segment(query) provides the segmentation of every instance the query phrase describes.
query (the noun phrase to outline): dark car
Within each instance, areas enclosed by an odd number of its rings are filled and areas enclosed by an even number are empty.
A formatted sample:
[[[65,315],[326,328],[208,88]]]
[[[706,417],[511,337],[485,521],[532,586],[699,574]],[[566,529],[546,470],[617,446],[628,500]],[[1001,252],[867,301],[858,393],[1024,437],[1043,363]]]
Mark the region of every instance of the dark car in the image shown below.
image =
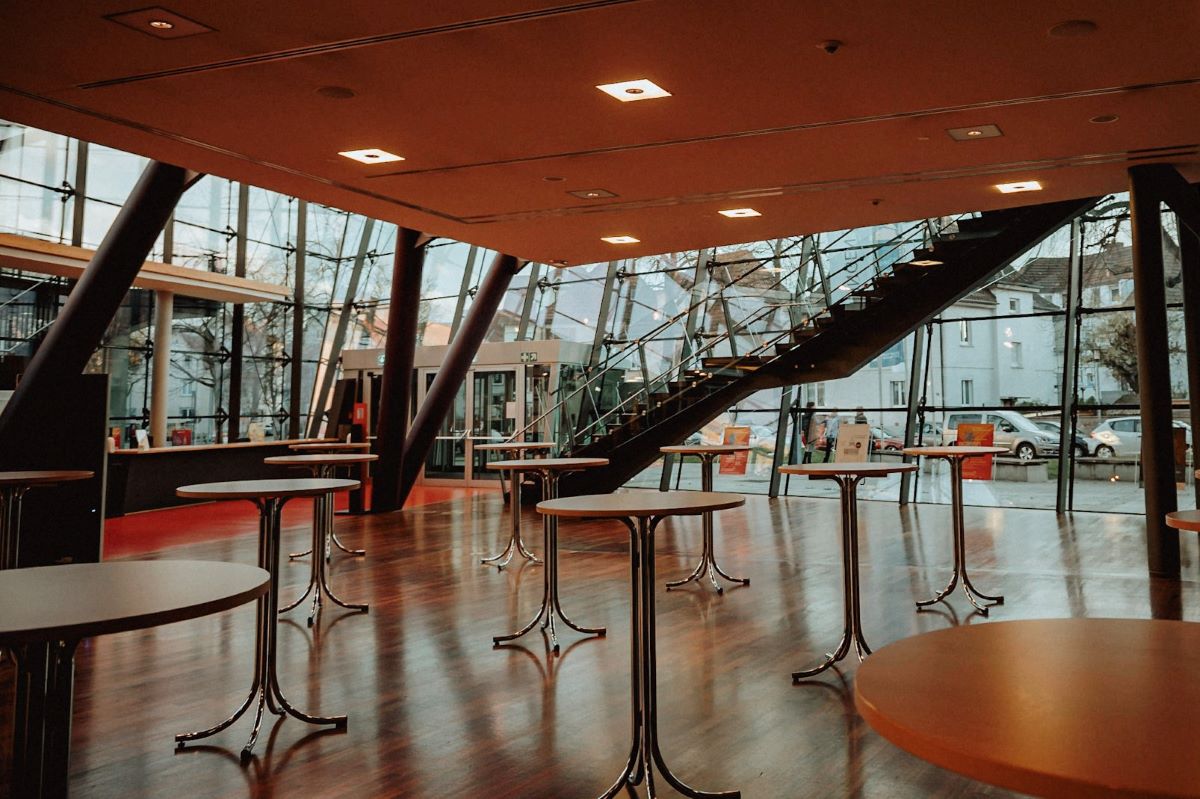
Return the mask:
[[[1089,447],[1089,440],[1077,432],[1075,433],[1073,446],[1074,454],[1080,457],[1086,457],[1091,454]],[[1037,419],[1032,421],[1040,429],[1053,435],[1057,438],[1061,435],[1060,422]]]

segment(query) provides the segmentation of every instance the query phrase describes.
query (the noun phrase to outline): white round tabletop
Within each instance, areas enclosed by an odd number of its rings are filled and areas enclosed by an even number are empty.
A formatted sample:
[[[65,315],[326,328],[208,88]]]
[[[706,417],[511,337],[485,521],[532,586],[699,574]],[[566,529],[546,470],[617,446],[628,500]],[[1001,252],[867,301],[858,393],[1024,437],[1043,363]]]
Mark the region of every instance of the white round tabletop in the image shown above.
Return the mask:
[[[501,470],[540,471],[572,471],[608,465],[610,460],[603,458],[542,458],[540,459],[522,459],[494,461],[487,464],[487,468]]]
[[[494,442],[474,444],[474,449],[484,451],[510,451],[543,450],[553,449],[556,445],[552,442],[517,442]]]
[[[725,454],[730,454],[749,451],[753,448],[748,445],[722,444],[718,445],[680,445],[660,447],[660,452],[670,454],[690,454],[701,455],[710,454],[714,455]]]
[[[365,442],[313,442],[289,445],[289,449],[299,452],[326,452],[349,451],[365,451],[369,450],[371,445]]]
[[[862,476],[881,476],[889,474],[915,471],[918,467],[914,464],[872,462],[860,463],[819,463],[797,464],[780,466],[780,473],[824,477],[843,475]]]
[[[267,592],[270,578],[268,572],[255,566],[222,562],[164,560],[160,561],[120,561],[92,564],[74,564],[0,571],[0,644],[16,644],[58,639],[72,639],[144,628],[202,616],[241,605]]]
[[[283,498],[320,495],[332,491],[353,489],[361,486],[358,480],[314,478],[296,478],[292,479],[248,480],[185,485],[176,489],[176,493],[179,497],[202,499],[240,499]]]
[[[24,470],[22,471],[6,471],[0,472],[0,487],[17,486],[50,485],[65,482],[89,479],[94,476],[94,472],[83,470]]]
[[[316,453],[292,455],[274,456],[264,458],[264,463],[273,465],[292,466],[311,466],[349,464],[369,462],[378,460],[378,455],[367,453]]]
[[[608,494],[584,495],[541,501],[536,507],[539,512],[550,516],[600,518],[631,517],[678,515],[694,515],[743,506],[746,498],[738,494],[715,492],[637,490]]]
[[[907,447],[902,450],[903,454],[943,458],[965,458],[989,455],[997,455],[1009,452],[1009,448],[988,446],[967,446],[921,446]]]

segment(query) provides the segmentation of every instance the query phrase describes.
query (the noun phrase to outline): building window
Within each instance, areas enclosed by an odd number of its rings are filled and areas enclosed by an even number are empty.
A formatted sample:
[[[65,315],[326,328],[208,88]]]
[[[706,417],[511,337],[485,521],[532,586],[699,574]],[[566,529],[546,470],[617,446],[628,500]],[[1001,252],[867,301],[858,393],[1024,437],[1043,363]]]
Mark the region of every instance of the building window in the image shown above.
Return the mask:
[[[824,382],[820,382],[816,384],[815,395],[816,393],[815,401],[817,406],[821,407],[825,405],[826,393],[826,386]]]
[[[1020,342],[1012,341],[1014,342],[1009,342],[1011,351],[1011,366],[1014,368],[1023,368],[1023,363],[1022,346]]]
[[[970,320],[964,319],[959,322],[960,345],[965,346],[970,346],[972,343],[972,333]]]
[[[973,380],[961,380],[961,399],[962,405],[967,406],[974,404],[974,397]]]
[[[1009,309],[1011,312],[1018,313],[1020,312],[1020,298],[1009,298]]]
[[[905,404],[905,395],[904,388],[905,382],[902,380],[890,382],[891,388],[892,406],[900,406]]]

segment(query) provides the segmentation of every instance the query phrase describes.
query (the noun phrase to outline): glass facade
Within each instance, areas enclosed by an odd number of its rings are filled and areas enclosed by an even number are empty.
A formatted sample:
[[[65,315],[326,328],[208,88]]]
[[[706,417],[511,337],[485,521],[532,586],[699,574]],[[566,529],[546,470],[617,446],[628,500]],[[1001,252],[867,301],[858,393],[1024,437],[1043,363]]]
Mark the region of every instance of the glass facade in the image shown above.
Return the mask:
[[[899,457],[912,399],[917,441],[948,442],[960,422],[990,422],[1012,451],[991,482],[971,482],[965,495],[968,504],[1054,508],[1063,483],[1069,509],[1142,512],[1130,229],[1126,197],[1109,198],[1075,226],[1078,280],[1072,281],[1072,227],[1064,227],[979,288],[846,378],[753,393],[703,428],[698,438],[719,442],[728,427],[748,427],[752,449],[745,475],[718,475],[716,488],[767,493],[775,465],[806,457],[823,458],[820,422],[834,413],[845,423],[864,418],[873,428],[875,458]],[[538,396],[538,408],[565,407],[559,438],[593,435],[619,410],[627,410],[704,358],[768,352],[792,328],[843,298],[953,225],[957,218],[941,218],[559,269],[531,263],[514,279],[486,336],[492,342],[555,339],[588,345],[592,356],[583,373],[561,381],[557,396]],[[289,427],[293,391],[300,392],[300,430],[308,431],[313,409],[326,406],[339,328],[343,348],[381,347],[387,330],[389,285],[396,227],[209,175],[186,192],[151,258],[294,288],[303,268],[303,341],[293,341],[293,301],[246,304],[240,427],[228,429],[233,310],[228,304],[176,297],[172,327],[169,426],[189,429],[195,443],[241,438],[255,425],[266,435],[282,436]],[[0,121],[0,231],[87,247],[97,246],[146,162],[138,157]],[[136,288],[127,296],[91,366],[111,374],[111,425],[144,427],[148,419],[154,297]],[[438,346],[451,341],[496,253],[463,243],[438,239],[427,248],[419,316],[418,343]],[[0,354],[22,354],[52,317],[67,288],[61,279],[0,272]],[[1190,442],[1177,232],[1173,216],[1164,215],[1164,246],[1171,325],[1171,368],[1181,434]],[[910,480],[910,498],[927,503],[949,501],[945,470],[932,464]],[[832,483],[785,478],[780,493],[833,496]],[[864,498],[900,499],[900,480],[869,481],[860,492]],[[667,474],[672,485],[699,488],[698,465],[689,462]],[[1056,426],[1065,420],[1076,432],[1061,475]],[[1180,507],[1195,507],[1190,467],[1181,471]],[[662,485],[665,465],[661,461],[633,480],[635,485]],[[291,362],[299,353],[302,382],[291,386]],[[1070,346],[1078,352],[1078,365],[1066,375]],[[809,402],[817,423],[801,432]]]

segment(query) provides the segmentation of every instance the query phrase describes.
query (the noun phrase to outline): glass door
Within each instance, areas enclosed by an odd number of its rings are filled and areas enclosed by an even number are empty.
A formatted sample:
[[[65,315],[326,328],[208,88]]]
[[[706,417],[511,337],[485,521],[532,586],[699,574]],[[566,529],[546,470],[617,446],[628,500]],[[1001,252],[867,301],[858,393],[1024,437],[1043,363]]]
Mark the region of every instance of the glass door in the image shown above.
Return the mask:
[[[425,464],[425,478],[430,479],[452,479],[461,480],[470,479],[467,469],[469,463],[467,449],[467,423],[468,391],[471,381],[467,380],[460,388],[455,397],[452,408],[439,428]],[[436,369],[422,369],[422,403],[436,375]]]
[[[467,441],[467,456],[472,468],[468,479],[481,481],[498,480],[499,472],[485,468],[488,460],[504,454],[474,450],[474,443],[500,442],[510,439],[524,424],[521,404],[517,398],[518,375],[525,367],[511,366],[483,368],[472,370],[467,381],[471,387],[470,406],[472,410],[471,429]]]

